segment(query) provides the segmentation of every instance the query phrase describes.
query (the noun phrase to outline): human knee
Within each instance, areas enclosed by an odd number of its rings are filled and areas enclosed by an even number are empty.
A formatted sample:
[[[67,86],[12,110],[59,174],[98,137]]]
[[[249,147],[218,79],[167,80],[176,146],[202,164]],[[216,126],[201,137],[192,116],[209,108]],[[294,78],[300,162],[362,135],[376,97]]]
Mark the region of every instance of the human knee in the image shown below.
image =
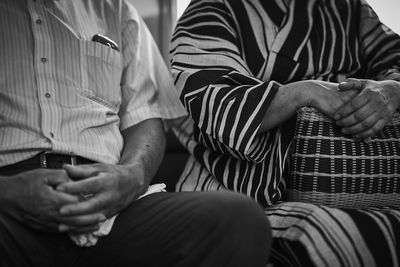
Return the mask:
[[[246,218],[253,217],[266,219],[261,207],[253,200],[241,194],[231,192],[219,191],[217,192],[212,192],[205,196],[207,201],[203,208],[206,209],[209,214],[213,214],[220,218],[225,217],[230,220],[235,219],[239,220],[242,218]]]
[[[256,261],[261,262],[265,262],[268,256],[270,249],[272,240],[272,236],[269,222],[262,209],[255,201],[241,194],[229,192],[214,192],[214,194],[209,194],[204,196],[207,200],[202,208],[204,210],[201,214],[205,216],[206,223],[203,224],[202,229],[207,229],[207,236],[209,241],[213,243],[213,246],[220,246],[233,253],[238,250],[242,251],[243,255],[236,259],[240,261],[242,258],[251,257]]]
[[[243,195],[237,193],[221,191],[216,192],[211,192],[203,196],[205,200],[201,205],[197,207],[199,216],[204,216],[206,220],[213,224],[213,228],[217,227],[223,229],[224,234],[229,234],[229,232],[236,234],[239,232],[245,234],[252,234],[252,232],[263,232],[269,235],[270,231],[269,223],[261,207],[253,200]]]

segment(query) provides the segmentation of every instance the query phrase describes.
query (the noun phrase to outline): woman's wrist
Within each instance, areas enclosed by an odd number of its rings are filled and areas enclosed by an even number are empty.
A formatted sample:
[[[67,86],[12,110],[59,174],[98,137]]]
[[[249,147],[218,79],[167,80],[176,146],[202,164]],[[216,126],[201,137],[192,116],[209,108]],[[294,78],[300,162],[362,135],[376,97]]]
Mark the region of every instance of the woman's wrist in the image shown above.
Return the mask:
[[[288,91],[291,96],[291,105],[293,105],[296,109],[296,110],[302,107],[306,106],[310,106],[313,100],[312,96],[314,95],[310,92],[313,89],[309,86],[307,86],[306,81],[298,81],[300,82],[296,82],[285,85],[283,89]]]

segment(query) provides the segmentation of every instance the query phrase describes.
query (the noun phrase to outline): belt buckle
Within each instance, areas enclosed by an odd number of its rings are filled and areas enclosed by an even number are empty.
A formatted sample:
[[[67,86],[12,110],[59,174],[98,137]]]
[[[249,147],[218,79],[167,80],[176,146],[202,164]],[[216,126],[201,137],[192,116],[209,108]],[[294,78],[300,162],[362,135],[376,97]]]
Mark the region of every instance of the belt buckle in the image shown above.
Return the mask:
[[[45,151],[40,153],[40,164],[41,168],[48,168],[47,159],[47,155],[52,154],[59,154],[49,151]],[[69,156],[70,158],[70,163],[71,165],[75,165],[77,164],[77,160],[76,156],[72,151],[69,155],[65,154],[65,156]]]

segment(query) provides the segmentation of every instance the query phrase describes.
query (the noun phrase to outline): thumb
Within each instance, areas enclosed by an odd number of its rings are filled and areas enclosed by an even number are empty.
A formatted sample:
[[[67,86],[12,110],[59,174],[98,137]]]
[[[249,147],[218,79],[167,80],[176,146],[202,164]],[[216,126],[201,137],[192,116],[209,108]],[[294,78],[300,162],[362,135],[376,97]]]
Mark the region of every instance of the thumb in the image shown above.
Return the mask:
[[[338,88],[343,91],[351,90],[354,89],[360,91],[363,89],[364,89],[365,83],[365,81],[361,79],[349,78],[343,82],[339,83]]]
[[[55,187],[63,183],[69,182],[70,180],[69,176],[67,175],[65,171],[61,170],[62,171],[58,170],[56,172],[51,174],[52,175],[46,175],[44,179],[45,179],[45,184]]]
[[[64,163],[63,168],[71,179],[76,180],[78,180],[90,177],[96,175],[98,172],[98,170],[91,165],[73,165],[65,164]]]

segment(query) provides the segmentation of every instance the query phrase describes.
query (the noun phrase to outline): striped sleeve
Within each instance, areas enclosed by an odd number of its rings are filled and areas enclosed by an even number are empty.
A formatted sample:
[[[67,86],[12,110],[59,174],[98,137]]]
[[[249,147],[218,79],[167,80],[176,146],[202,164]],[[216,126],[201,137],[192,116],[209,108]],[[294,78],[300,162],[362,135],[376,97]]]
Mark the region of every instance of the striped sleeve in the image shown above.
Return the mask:
[[[237,158],[258,163],[265,159],[268,149],[274,141],[269,137],[273,135],[255,135],[270,103],[279,88],[279,84],[273,81],[264,82],[258,79],[252,74],[243,57],[239,33],[235,27],[234,19],[223,1],[202,1],[192,1],[176,28],[171,44],[172,66],[172,71],[176,86],[180,93],[180,99],[194,120],[198,133],[198,139],[204,145],[218,152],[231,155]]]
[[[373,9],[369,6],[365,0],[361,0],[360,17],[360,42],[361,46],[360,50],[363,54],[364,62],[367,67],[367,76],[378,80],[389,79],[394,79],[400,81],[400,36],[394,32],[381,22]]]

